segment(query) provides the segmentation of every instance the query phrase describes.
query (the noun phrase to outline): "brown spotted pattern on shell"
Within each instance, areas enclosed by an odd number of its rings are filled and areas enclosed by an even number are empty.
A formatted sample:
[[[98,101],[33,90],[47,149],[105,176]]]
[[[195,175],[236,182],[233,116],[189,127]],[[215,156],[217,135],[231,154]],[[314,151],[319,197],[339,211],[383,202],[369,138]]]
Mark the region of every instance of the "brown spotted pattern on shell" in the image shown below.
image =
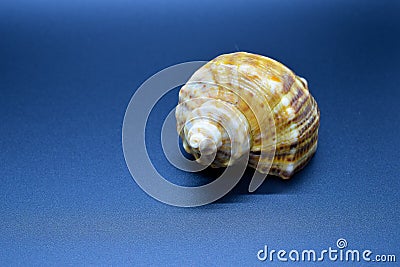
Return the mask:
[[[304,167],[316,151],[317,145],[319,122],[319,110],[316,102],[309,92],[306,80],[295,75],[292,71],[282,64],[272,59],[263,56],[242,52],[220,55],[196,71],[186,84],[182,87],[179,93],[179,104],[176,111],[177,129],[183,141],[183,145],[186,151],[194,155],[198,162],[205,164],[211,159],[213,167],[224,167],[234,164],[245,152],[249,152],[249,158],[248,165],[262,173],[266,173],[284,178],[289,178],[297,171]],[[229,135],[229,131],[234,134]]]

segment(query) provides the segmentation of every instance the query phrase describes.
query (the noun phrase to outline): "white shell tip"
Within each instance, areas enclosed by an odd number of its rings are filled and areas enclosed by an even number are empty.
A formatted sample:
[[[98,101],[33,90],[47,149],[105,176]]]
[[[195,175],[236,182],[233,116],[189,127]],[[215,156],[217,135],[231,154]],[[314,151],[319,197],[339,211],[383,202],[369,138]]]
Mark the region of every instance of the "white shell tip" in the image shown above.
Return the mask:
[[[304,84],[307,89],[308,87],[308,83],[306,79],[302,77],[299,77],[300,79]]]

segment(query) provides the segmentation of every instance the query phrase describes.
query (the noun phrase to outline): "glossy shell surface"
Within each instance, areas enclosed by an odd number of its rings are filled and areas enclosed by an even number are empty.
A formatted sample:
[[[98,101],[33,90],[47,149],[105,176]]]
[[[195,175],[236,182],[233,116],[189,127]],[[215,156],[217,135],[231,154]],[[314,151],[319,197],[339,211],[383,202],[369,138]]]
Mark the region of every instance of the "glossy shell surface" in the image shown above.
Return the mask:
[[[185,150],[194,155],[198,162],[216,167],[224,167],[234,164],[242,155],[249,153],[248,165],[262,173],[266,173],[284,178],[289,178],[297,171],[304,167],[316,151],[317,144],[320,112],[316,102],[309,92],[307,81],[277,61],[264,56],[242,52],[220,55],[196,71],[186,84],[181,89],[179,95],[179,104],[176,110],[177,129],[182,139]]]

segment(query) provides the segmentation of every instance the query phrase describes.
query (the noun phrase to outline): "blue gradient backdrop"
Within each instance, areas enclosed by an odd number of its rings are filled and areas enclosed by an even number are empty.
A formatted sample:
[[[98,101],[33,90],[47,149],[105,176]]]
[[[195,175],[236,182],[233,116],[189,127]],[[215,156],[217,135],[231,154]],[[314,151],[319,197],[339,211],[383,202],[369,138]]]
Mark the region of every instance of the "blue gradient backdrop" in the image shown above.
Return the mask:
[[[400,105],[400,52],[400,6],[398,1],[204,1],[200,2],[176,1],[1,1],[0,9],[0,265],[132,264],[251,265],[259,264],[255,253],[266,244],[272,249],[322,249],[334,246],[339,237],[346,238],[351,249],[370,249],[375,253],[400,255],[400,173]],[[131,178],[124,161],[121,142],[121,129],[125,109],[136,88],[154,73],[173,64],[194,60],[209,60],[220,54],[235,51],[247,51],[274,57],[308,79],[310,88],[321,109],[320,139],[317,154],[307,167],[288,182],[271,177],[253,195],[246,192],[249,180],[245,177],[232,192],[217,202],[200,208],[186,209],[171,207],[158,202],[146,195]],[[163,117],[176,103],[176,89],[160,101],[148,122],[147,134],[150,142],[150,155],[159,170],[176,183],[194,183],[207,180],[207,173],[195,175],[182,172],[171,167],[161,155],[159,133]]]

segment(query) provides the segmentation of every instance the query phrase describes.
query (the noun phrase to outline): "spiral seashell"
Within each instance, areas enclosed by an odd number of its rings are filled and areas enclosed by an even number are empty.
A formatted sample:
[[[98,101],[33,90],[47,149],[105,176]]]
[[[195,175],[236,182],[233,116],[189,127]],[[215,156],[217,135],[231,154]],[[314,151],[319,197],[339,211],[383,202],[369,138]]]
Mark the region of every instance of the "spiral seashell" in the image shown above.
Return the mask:
[[[211,163],[211,167],[224,167],[232,165],[245,153],[249,152],[248,165],[260,172],[282,177],[286,179],[291,177],[294,173],[304,167],[316,151],[317,145],[319,122],[319,110],[316,102],[309,92],[306,80],[295,75],[292,71],[282,64],[272,59],[263,56],[242,52],[238,52],[219,56],[206,64],[194,73],[187,83],[182,87],[179,93],[179,104],[176,110],[177,130],[183,142],[184,149],[193,155],[199,163],[207,165]],[[230,136],[228,132],[235,133]]]

